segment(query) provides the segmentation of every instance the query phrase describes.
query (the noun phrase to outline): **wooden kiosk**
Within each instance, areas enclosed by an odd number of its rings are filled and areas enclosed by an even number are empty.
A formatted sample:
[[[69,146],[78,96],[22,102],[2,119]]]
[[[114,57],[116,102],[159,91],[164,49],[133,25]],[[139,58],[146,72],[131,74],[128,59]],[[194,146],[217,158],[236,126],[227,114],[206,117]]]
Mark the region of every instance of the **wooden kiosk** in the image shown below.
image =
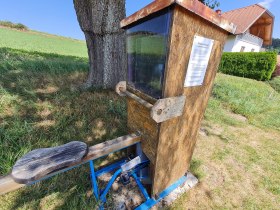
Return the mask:
[[[157,0],[122,21],[120,26],[127,30],[128,77],[126,82],[120,82],[115,89],[122,96],[127,96],[128,112],[128,126],[131,132],[141,132],[141,143],[143,151],[150,161],[152,181],[152,195],[155,196],[171,185],[188,171],[196,142],[199,128],[211,93],[216,73],[219,65],[225,42],[229,33],[234,33],[236,27],[220,16],[214,11],[196,0]]]

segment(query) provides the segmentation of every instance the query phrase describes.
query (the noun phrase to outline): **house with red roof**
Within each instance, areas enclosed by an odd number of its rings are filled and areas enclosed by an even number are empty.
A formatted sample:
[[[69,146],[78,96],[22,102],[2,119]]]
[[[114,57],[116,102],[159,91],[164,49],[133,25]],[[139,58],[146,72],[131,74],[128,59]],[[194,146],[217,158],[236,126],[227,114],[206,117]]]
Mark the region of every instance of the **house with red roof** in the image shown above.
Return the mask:
[[[221,16],[227,19],[233,23],[237,26],[236,30],[234,34],[229,36],[224,49],[225,52],[258,52],[261,50],[262,46],[266,46],[271,45],[272,41],[273,28],[274,24],[274,16],[269,10],[262,6],[258,4],[253,5],[249,6],[229,11],[221,14]]]

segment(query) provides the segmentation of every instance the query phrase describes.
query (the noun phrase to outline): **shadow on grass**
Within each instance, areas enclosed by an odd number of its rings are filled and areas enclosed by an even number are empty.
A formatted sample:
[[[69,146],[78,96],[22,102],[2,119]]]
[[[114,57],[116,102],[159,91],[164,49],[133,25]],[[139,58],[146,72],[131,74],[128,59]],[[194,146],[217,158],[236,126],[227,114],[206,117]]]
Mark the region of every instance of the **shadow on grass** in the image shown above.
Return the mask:
[[[8,174],[16,160],[26,153],[36,148],[56,146],[75,140],[85,141],[88,145],[93,145],[115,137],[127,134],[126,123],[126,105],[124,100],[119,98],[112,91],[102,90],[94,90],[81,92],[73,91],[71,87],[81,85],[87,76],[88,66],[87,59],[75,57],[24,51],[5,48],[0,48],[0,165],[0,175]],[[4,209],[76,209],[94,208],[95,203],[93,197],[88,198],[87,193],[90,189],[90,184],[88,180],[88,168],[81,167],[43,182],[34,186],[28,187],[1,197],[0,204]]]

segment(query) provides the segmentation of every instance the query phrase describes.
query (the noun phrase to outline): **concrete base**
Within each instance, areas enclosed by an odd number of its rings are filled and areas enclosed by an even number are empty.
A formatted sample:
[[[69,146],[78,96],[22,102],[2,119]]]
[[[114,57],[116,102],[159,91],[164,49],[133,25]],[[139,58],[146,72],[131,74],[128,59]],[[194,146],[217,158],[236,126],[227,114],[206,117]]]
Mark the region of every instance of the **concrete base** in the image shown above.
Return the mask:
[[[158,208],[160,209],[171,205],[171,204],[183,194],[195,186],[198,182],[198,180],[192,173],[188,172],[187,175],[187,181],[181,186],[173,191],[167,196],[158,204],[155,207],[155,209]]]

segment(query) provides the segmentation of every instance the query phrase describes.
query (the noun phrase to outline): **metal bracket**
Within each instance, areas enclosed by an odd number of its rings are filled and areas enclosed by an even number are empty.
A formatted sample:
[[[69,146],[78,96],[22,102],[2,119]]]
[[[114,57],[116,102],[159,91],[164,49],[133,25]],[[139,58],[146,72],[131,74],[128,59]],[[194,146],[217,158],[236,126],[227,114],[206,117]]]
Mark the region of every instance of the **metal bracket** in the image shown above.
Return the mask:
[[[141,163],[141,159],[138,155],[137,157],[131,160],[125,164],[121,166],[122,172],[126,172],[130,170],[136,166]]]

